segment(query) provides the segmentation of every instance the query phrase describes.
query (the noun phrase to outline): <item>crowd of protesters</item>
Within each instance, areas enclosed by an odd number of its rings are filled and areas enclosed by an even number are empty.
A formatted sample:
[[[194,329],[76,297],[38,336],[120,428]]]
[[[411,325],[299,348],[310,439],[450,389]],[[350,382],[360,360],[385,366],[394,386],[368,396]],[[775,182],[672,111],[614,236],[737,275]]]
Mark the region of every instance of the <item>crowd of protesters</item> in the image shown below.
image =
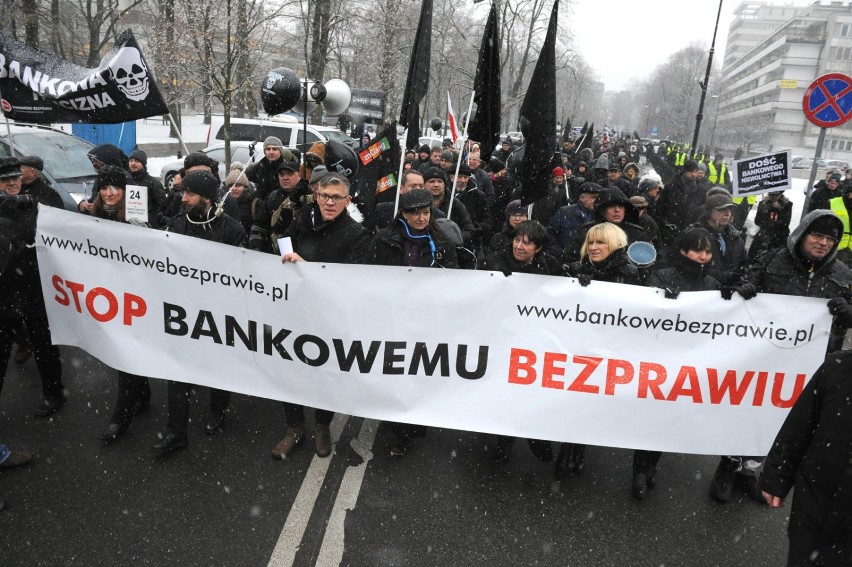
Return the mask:
[[[399,183],[368,188],[355,183],[356,154],[340,143],[314,144],[304,154],[273,137],[263,140],[263,156],[247,167],[234,162],[224,180],[219,179],[218,165],[201,152],[188,155],[170,193],[146,170],[147,156],[139,149],[126,156],[116,146],[98,145],[89,156],[98,175],[92,198],[79,203],[79,213],[276,254],[281,236],[290,236],[294,251],[281,255],[284,262],[314,261],[450,269],[474,269],[575,278],[593,290],[596,281],[661,288],[672,301],[682,292],[718,290],[724,300],[738,294],[747,300],[763,292],[824,298],[834,319],[829,351],[840,349],[847,328],[852,325],[852,273],[845,263],[850,247],[849,200],[852,196],[852,172],[830,171],[815,189],[805,219],[791,232],[792,203],[780,191],[743,199],[733,196],[728,163],[720,152],[691,151],[677,144],[641,147],[637,140],[600,137],[578,149],[571,140],[555,147],[547,187],[537,187],[537,198],[530,202],[522,170],[524,148],[505,138],[489,156],[470,140],[460,149],[447,139],[442,146],[407,149]],[[46,418],[63,408],[70,392],[63,384],[59,351],[51,342],[33,247],[37,203],[60,207],[61,199],[40,177],[38,156],[0,159],[0,243],[4,244],[0,276],[0,386],[14,348],[16,364],[33,356],[42,379],[43,396],[34,413]],[[728,502],[735,488],[757,501],[778,505],[793,480],[758,480],[763,456],[722,456],[708,491],[715,501]],[[118,372],[116,408],[99,439],[108,444],[120,441],[135,416],[151,407],[148,378]],[[168,382],[168,423],[151,450],[160,455],[186,447],[190,384]],[[305,407],[284,403],[285,433],[270,455],[283,460],[306,439]],[[640,500],[655,486],[660,452],[634,452],[632,494]],[[562,443],[555,458],[555,475],[582,474],[587,446]],[[205,433],[214,436],[225,429],[230,392],[212,389]],[[149,191],[148,219],[128,219],[123,203],[127,184],[141,185]],[[388,453],[399,458],[407,452],[410,440],[427,432],[423,426],[390,422],[393,440]],[[333,451],[329,427],[333,412],[316,409],[314,440],[316,454],[325,458]],[[0,445],[0,469],[28,463],[33,454]],[[493,462],[509,462],[513,445],[511,437],[496,438]],[[554,461],[550,440],[528,440],[532,452],[543,461]],[[636,242],[653,251],[652,261],[634,259],[630,252]],[[756,203],[754,222],[760,231],[749,240],[743,226]],[[852,553],[848,533],[838,553]],[[806,545],[827,553],[812,536]],[[848,396],[844,412],[852,410]]]

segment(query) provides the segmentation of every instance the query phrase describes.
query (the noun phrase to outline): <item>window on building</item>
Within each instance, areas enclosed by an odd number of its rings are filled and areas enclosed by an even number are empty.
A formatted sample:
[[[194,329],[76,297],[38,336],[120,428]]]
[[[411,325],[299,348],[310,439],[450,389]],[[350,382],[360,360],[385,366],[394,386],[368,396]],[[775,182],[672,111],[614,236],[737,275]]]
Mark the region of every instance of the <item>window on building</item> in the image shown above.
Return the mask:
[[[845,23],[840,25],[840,31],[839,35],[842,37],[852,37],[852,24],[848,23]]]

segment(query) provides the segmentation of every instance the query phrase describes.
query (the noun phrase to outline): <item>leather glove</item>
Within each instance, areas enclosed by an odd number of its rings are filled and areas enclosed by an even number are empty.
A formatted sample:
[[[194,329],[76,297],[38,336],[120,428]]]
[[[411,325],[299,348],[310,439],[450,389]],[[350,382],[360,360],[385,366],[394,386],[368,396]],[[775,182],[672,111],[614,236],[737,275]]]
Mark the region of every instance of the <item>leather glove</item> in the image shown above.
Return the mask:
[[[746,300],[754,298],[757,294],[757,289],[755,285],[749,282],[745,282],[736,288],[737,293]]]
[[[680,293],[680,292],[679,288],[675,287],[670,289],[668,288],[664,289],[665,294],[666,299],[677,299]]]
[[[506,277],[507,277],[511,276],[513,272],[512,271],[510,268],[506,267],[502,270],[503,275]]]
[[[730,300],[732,297],[735,290],[734,286],[725,285],[720,288],[721,296],[724,300]]]
[[[847,327],[852,326],[852,307],[847,300],[841,297],[830,299],[827,305],[830,313],[834,316],[838,322]]]
[[[135,218],[132,218],[128,220],[129,225],[130,224],[136,226],[144,227],[148,227],[147,223],[139,219]]]
[[[585,287],[589,286],[592,280],[592,279],[591,275],[587,274],[578,274],[576,277],[581,286]]]
[[[248,247],[253,250],[259,251],[263,251],[266,245],[267,235],[265,231],[259,228],[253,226],[251,229],[248,242]]]

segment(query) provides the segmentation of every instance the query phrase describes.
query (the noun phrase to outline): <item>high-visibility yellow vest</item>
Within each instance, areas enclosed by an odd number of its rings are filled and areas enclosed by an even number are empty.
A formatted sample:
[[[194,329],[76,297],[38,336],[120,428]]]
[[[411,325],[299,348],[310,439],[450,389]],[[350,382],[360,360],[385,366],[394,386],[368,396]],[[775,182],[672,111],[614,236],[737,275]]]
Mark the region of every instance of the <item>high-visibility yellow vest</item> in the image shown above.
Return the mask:
[[[849,248],[850,238],[850,226],[849,215],[843,202],[843,197],[835,197],[829,200],[832,213],[833,211],[842,220],[844,229],[843,235],[838,245],[838,250]]]
[[[746,197],[748,204],[751,206],[755,204],[757,199],[755,195],[750,195]],[[735,197],[731,199],[734,203],[738,205],[742,203],[744,199],[743,197]]]
[[[717,171],[714,162],[710,162],[708,165],[708,174],[707,178],[712,184],[716,184],[718,180],[718,182],[724,183],[726,178],[726,173],[727,171],[726,166],[723,162],[718,172]]]
[[[666,150],[666,154],[669,155],[670,155],[673,149],[672,147],[667,147]]]
[[[687,153],[685,152],[679,152],[676,154],[675,161],[675,166],[678,167],[682,167],[684,164],[687,157]]]

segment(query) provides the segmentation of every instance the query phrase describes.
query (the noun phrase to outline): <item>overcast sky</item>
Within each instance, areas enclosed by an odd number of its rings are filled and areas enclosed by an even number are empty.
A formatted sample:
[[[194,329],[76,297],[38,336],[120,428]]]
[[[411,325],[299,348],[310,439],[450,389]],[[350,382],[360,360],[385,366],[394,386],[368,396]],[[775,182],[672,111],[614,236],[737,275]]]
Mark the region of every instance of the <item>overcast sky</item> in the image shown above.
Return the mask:
[[[719,5],[719,0],[575,0],[567,11],[560,5],[560,23],[565,22],[583,56],[604,82],[606,90],[615,91],[629,89],[632,79],[644,79],[658,66],[664,63],[669,56],[693,42],[701,42],[709,52]],[[741,4],[741,0],[723,0],[713,65],[723,60],[728,30],[735,9]],[[806,0],[769,1],[768,4],[806,6],[812,3]]]

